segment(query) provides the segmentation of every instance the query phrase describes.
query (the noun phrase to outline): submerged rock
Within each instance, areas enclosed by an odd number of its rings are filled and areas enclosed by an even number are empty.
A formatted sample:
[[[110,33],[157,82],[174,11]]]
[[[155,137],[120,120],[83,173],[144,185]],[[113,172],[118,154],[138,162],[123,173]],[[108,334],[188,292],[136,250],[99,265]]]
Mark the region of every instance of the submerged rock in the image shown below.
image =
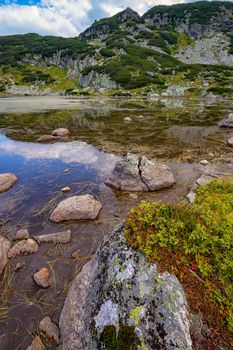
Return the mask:
[[[23,254],[30,254],[34,253],[38,251],[39,247],[35,240],[34,240],[30,238],[26,240],[22,240],[15,244],[10,250],[8,254],[8,257],[11,259],[18,255]]]
[[[11,245],[11,242],[3,236],[0,236],[0,275],[1,275],[7,263],[8,259],[8,253],[10,249]]]
[[[87,195],[73,196],[64,200],[58,204],[58,205],[53,211],[49,219],[54,222],[59,222],[73,220],[91,220],[96,219],[99,214],[100,210],[102,209],[102,205],[99,201],[95,200],[93,196],[89,194],[85,194]]]
[[[70,135],[70,131],[68,129],[64,128],[57,128],[59,129],[55,129],[52,133],[52,136],[67,137]]]
[[[0,174],[0,193],[8,191],[17,181],[17,178],[15,174],[11,173],[2,173],[4,174]]]
[[[175,182],[174,177],[169,167],[163,164],[150,161],[144,156],[142,158],[132,154],[128,154],[116,163],[115,167],[110,176],[106,181],[106,184],[112,186],[117,189],[123,191],[152,191],[159,190],[165,188],[171,187]]]
[[[46,350],[45,347],[42,342],[39,336],[36,336],[31,345],[28,346],[26,350]]]
[[[46,338],[50,341],[55,341],[57,344],[59,341],[60,333],[58,328],[56,324],[53,322],[52,321],[50,317],[46,316],[40,321],[39,326],[39,331],[43,334],[44,334]]]
[[[58,137],[50,135],[43,135],[37,139],[36,142],[41,143],[48,143],[58,141],[63,139],[60,137]]]
[[[131,122],[132,121],[131,117],[126,117],[124,118],[124,122],[128,123],[126,122]]]
[[[30,237],[29,233],[27,229],[21,229],[17,231],[15,235],[15,239],[17,240],[21,240],[28,239]]]
[[[63,188],[62,187],[61,192],[65,193],[70,192],[71,188],[70,190],[70,186],[69,188],[68,186]]]
[[[183,288],[175,276],[166,272],[162,274],[158,272],[156,264],[150,264],[141,253],[134,251],[126,245],[122,226],[107,236],[94,256],[83,268],[81,272],[75,279],[68,293],[60,318],[61,350],[91,350],[104,349],[106,338],[118,343],[121,332],[127,331],[127,337],[131,346],[133,342],[137,345],[137,349],[145,349],[149,350],[162,349],[173,350],[177,349],[184,350],[192,350],[192,345],[187,305]]]
[[[57,243],[61,243],[65,244],[70,242],[71,240],[71,232],[69,229],[68,231],[55,233],[41,235],[37,236],[33,236],[34,239],[39,243],[48,242]]]
[[[46,268],[42,268],[42,269],[35,273],[33,277],[33,278],[35,282],[38,286],[43,288],[45,289],[51,286],[49,280],[50,274],[48,269]]]
[[[223,127],[233,127],[233,113],[230,113],[230,114],[221,120],[218,124],[218,126]]]

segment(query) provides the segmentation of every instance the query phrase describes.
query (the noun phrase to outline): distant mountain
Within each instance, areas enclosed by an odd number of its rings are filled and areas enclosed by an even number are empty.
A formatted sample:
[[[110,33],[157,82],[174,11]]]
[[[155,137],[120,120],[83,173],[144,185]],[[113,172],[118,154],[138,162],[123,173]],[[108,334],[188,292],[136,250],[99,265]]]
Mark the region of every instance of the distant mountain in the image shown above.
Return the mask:
[[[122,94],[129,90],[146,94],[150,91],[165,95],[173,95],[186,94],[197,95],[211,92],[217,94],[227,95],[232,93],[233,85],[233,2],[215,1],[211,2],[202,1],[191,3],[179,4],[171,6],[155,6],[141,17],[136,12],[129,8],[111,17],[96,21],[77,38],[65,38],[33,34],[6,36],[0,36],[0,93],[21,94],[36,94],[56,92],[77,94],[82,93],[89,93],[93,91],[117,93],[121,90]]]

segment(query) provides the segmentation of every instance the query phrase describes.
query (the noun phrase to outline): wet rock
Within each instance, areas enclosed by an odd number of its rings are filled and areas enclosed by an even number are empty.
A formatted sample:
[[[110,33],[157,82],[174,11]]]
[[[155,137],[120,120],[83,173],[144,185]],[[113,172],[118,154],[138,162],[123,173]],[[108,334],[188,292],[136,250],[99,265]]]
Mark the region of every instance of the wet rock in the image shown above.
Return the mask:
[[[69,188],[68,186],[63,188],[62,187],[61,192],[65,193],[70,192],[71,188],[70,190],[70,186]]]
[[[58,205],[53,211],[49,219],[54,222],[59,222],[73,220],[91,220],[96,219],[99,214],[100,210],[102,209],[102,205],[99,201],[95,200],[93,196],[89,194],[85,194],[87,195],[73,196],[64,200],[58,204]]]
[[[50,285],[49,279],[50,275],[49,270],[46,268],[42,268],[42,269],[35,273],[33,277],[33,278],[35,282],[38,286],[43,288],[45,289],[49,287]]]
[[[10,249],[11,245],[11,242],[3,236],[0,236],[0,275],[1,275],[7,263],[8,259],[8,253]]]
[[[46,349],[41,340],[39,336],[36,336],[31,345],[27,347],[27,349],[25,350],[46,350]]]
[[[22,240],[15,244],[10,250],[7,257],[11,259],[18,255],[23,254],[23,255],[30,254],[34,253],[38,251],[39,247],[35,240],[34,240],[30,238],[26,240]]]
[[[129,117],[125,117],[124,120],[124,122],[131,122],[133,120]]]
[[[221,120],[218,124],[219,127],[233,127],[233,113],[230,113],[230,114]]]
[[[15,239],[18,240],[24,240],[29,238],[30,237],[29,233],[27,229],[21,229],[17,231],[15,235]]]
[[[80,274],[75,278],[69,291],[60,318],[61,350],[95,350],[105,348],[101,336],[108,325],[114,327],[117,334],[123,325],[131,327],[131,331],[138,339],[140,344],[137,348],[151,350],[163,348],[169,350],[192,350],[192,345],[188,315],[188,308],[183,288],[175,276],[166,272],[162,274],[158,273],[157,265],[148,262],[142,254],[129,248],[126,243],[123,232],[122,226],[106,237],[94,256],[83,268]]]
[[[208,165],[210,163],[206,160],[201,160],[199,163],[204,166]]]
[[[61,243],[65,244],[70,242],[71,240],[71,232],[69,229],[68,231],[55,233],[41,235],[37,236],[33,236],[34,239],[39,243],[48,242],[57,243]]]
[[[230,139],[229,137],[227,144],[228,142],[228,145],[233,146],[233,135]]]
[[[140,157],[130,154],[126,154],[128,155],[117,162],[113,171],[109,178],[106,180],[106,184],[112,186],[117,189],[123,191],[153,191],[165,188],[171,187],[175,182],[174,177],[168,166],[163,164],[150,161],[145,157],[140,158]]]
[[[59,137],[54,136],[50,135],[43,135],[37,139],[36,142],[41,143],[48,143],[58,141],[62,139]]]
[[[44,334],[46,338],[50,341],[55,341],[57,344],[59,341],[60,333],[58,328],[56,324],[53,322],[52,321],[50,317],[47,316],[41,320],[39,324],[39,331],[43,334]]]
[[[17,179],[16,175],[12,173],[2,173],[4,174],[0,174],[0,193],[5,192],[8,190],[16,183]]]
[[[200,186],[204,185],[210,182],[216,178],[212,176],[207,174],[203,174],[196,180],[196,184]]]
[[[52,136],[67,137],[71,134],[70,133],[68,129],[64,128],[57,128],[59,129],[55,129],[52,133]]]
[[[106,180],[106,184],[111,186],[119,190],[124,191],[148,191],[147,186],[142,182],[139,171],[139,157],[132,154],[128,154],[117,162],[113,171],[109,178]]]
[[[140,164],[140,172],[142,181],[146,184],[150,191],[153,191],[171,187],[175,182],[174,176],[173,175],[169,167],[165,165],[160,163],[156,163],[149,161],[146,157],[142,157]]]

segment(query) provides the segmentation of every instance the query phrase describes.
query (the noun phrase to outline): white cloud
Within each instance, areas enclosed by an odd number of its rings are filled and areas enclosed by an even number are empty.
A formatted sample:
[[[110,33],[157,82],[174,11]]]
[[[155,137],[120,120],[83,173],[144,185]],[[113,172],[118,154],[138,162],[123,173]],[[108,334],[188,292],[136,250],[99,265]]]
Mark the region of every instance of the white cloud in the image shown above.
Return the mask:
[[[160,4],[171,5],[176,3],[189,2],[189,0],[118,0],[116,3],[116,0],[40,0],[37,5],[36,0],[27,0],[28,5],[20,5],[17,0],[6,0],[3,2],[0,1],[0,35],[32,32],[36,32],[42,34],[48,34],[66,36],[76,36],[81,32],[91,25],[94,20],[113,15],[127,7],[131,7],[141,15],[146,12],[149,8]]]
[[[65,36],[76,36],[82,31],[85,26],[89,24],[88,17],[88,13],[92,8],[90,0],[43,0],[39,6],[33,6],[13,4],[9,5],[0,6],[0,33],[3,35],[7,34],[31,32],[37,32],[43,34],[49,34]]]

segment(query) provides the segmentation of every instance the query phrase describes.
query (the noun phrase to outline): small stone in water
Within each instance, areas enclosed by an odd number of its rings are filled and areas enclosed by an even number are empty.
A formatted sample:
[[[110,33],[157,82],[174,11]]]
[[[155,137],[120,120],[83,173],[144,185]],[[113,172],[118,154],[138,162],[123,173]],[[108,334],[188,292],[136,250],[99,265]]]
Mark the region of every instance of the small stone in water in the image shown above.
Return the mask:
[[[126,122],[131,122],[133,120],[129,117],[125,117],[124,120]]]
[[[17,231],[15,235],[15,239],[18,240],[28,239],[30,237],[29,232],[27,229],[21,229]]]
[[[34,280],[37,285],[43,288],[48,288],[50,286],[49,277],[50,276],[49,271],[47,268],[42,268],[42,269],[35,273],[33,277]]]
[[[45,335],[45,337],[49,340],[55,341],[57,344],[59,341],[60,333],[58,328],[56,324],[53,322],[52,321],[50,317],[46,316],[40,321],[39,325],[39,329],[41,333]]]
[[[59,129],[55,129],[52,133],[52,136],[66,137],[69,136],[70,133],[68,129],[64,128],[57,128]]]
[[[37,252],[39,248],[38,244],[32,239],[30,238],[26,240],[22,240],[15,244],[10,250],[8,254],[8,258],[13,258],[18,255],[23,254],[31,254]]]
[[[210,163],[206,160],[201,160],[200,163],[201,165],[205,166],[209,164]]]
[[[67,173],[71,170],[67,168],[66,168],[64,171],[64,173]]]
[[[68,186],[63,188],[62,187],[61,192],[65,193],[70,191],[71,190],[70,187],[68,187]]]

